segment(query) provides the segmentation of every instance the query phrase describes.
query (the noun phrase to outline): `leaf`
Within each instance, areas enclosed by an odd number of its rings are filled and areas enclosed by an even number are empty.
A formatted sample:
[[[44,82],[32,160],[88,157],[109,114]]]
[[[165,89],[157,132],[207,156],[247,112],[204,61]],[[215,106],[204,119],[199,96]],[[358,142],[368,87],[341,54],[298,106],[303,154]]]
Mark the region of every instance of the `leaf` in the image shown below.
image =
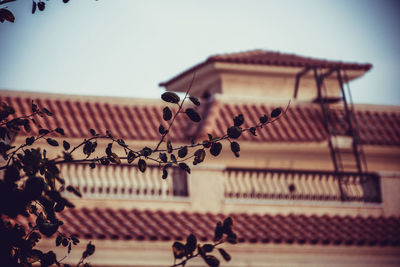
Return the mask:
[[[172,117],[172,113],[169,107],[164,107],[163,112],[163,119],[166,121],[170,120]]]
[[[63,143],[63,147],[66,151],[69,150],[70,146],[70,144],[66,141],[64,139]]]
[[[193,164],[196,165],[199,163],[203,162],[205,158],[206,154],[205,150],[203,149],[200,149],[196,150],[194,154],[195,158]]]
[[[67,191],[72,193],[80,198],[82,197],[82,195],[79,191],[79,190],[74,187],[70,185],[66,188]]]
[[[187,155],[188,151],[188,148],[185,146],[183,147],[180,149],[179,149],[178,153],[178,157],[183,158]]]
[[[229,261],[231,260],[231,256],[222,248],[219,248],[218,250],[221,255],[224,259],[225,261]]]
[[[179,259],[184,257],[185,255],[185,247],[183,243],[177,241],[173,243],[172,247],[173,253],[175,258]]]
[[[177,160],[175,155],[173,154],[171,154],[170,157],[172,162],[177,163]]]
[[[28,146],[33,144],[35,140],[34,136],[30,136],[32,137],[27,137],[26,140],[26,142],[25,142]]]
[[[252,127],[248,130],[255,136],[257,136],[256,133],[256,127]]]
[[[92,135],[95,136],[96,135],[96,131],[93,129],[91,129],[89,130]]]
[[[237,235],[234,233],[230,233],[229,235],[228,233],[227,242],[228,242],[232,244],[236,244],[237,242]]]
[[[267,123],[268,121],[268,115],[265,114],[265,115],[259,118],[260,122],[263,124]]]
[[[146,169],[147,165],[145,161],[146,160],[140,159],[139,158],[138,164],[139,170],[144,173]]]
[[[210,244],[206,244],[202,246],[204,252],[207,253],[212,252],[214,248],[214,245]]]
[[[89,256],[93,255],[95,251],[95,247],[90,241],[87,245],[86,249],[85,250],[82,255],[82,259],[83,257],[84,259],[88,257]]]
[[[121,164],[121,160],[119,156],[115,153],[112,153],[111,155],[115,162],[115,163],[120,164]]]
[[[160,153],[159,155],[159,159],[160,158],[162,162],[166,163],[168,161],[166,153]]]
[[[176,93],[172,92],[166,92],[161,95],[162,100],[163,100],[170,103],[175,103],[175,104],[179,103],[180,99],[178,95]]]
[[[39,129],[39,134],[42,135],[48,134],[50,131],[46,129],[42,128],[43,129]]]
[[[238,139],[236,138],[240,137],[241,133],[242,133],[242,129],[241,128],[236,126],[233,126],[227,129],[227,133],[229,138]]]
[[[62,128],[56,128],[55,131],[60,134],[63,135],[65,135],[64,129]]]
[[[215,157],[219,155],[222,149],[222,144],[219,142],[214,143],[212,144],[210,149],[210,153]]]
[[[32,14],[34,14],[36,10],[37,4],[35,1],[32,1]]]
[[[192,255],[195,250],[197,246],[197,241],[196,237],[192,234],[190,234],[187,238],[185,246],[185,250],[186,255]]]
[[[191,120],[195,122],[197,122],[201,121],[201,118],[197,111],[191,108],[187,108],[185,112],[186,114],[189,118]]]
[[[277,117],[281,114],[282,110],[281,108],[277,108],[275,109],[271,112],[271,116],[272,118],[276,118]]]
[[[189,167],[186,163],[181,162],[180,164],[179,162],[179,165],[180,169],[184,170],[188,173],[189,173],[190,175],[191,171]]]
[[[241,126],[244,122],[244,116],[241,114],[240,114],[234,118],[234,126],[238,126],[237,127]]]
[[[47,138],[46,140],[48,144],[50,144],[52,146],[59,146],[58,142],[55,140],[51,138]]]
[[[35,105],[32,99],[31,109],[32,107],[32,113],[34,113],[38,111],[38,108],[36,104]]]
[[[12,12],[5,8],[1,8],[3,9],[0,9],[0,22],[2,23],[6,20],[12,23],[15,21],[15,18]]]
[[[94,162],[91,162],[89,165],[91,169],[94,169],[96,166]]]
[[[223,233],[228,234],[229,234],[233,231],[232,230],[233,221],[231,217],[227,217],[224,221],[222,226],[223,230]]]
[[[166,145],[167,147],[167,151],[168,153],[172,153],[172,145],[170,140],[168,140]]]
[[[127,160],[130,165],[134,160],[135,160],[136,156],[134,152],[133,151],[129,151],[128,155],[127,156]]]
[[[198,98],[194,97],[189,97],[190,100],[194,105],[199,106],[200,106],[200,102]]]
[[[144,147],[141,151],[141,155],[146,156],[144,157],[149,157],[152,153],[152,149],[148,147]]]
[[[51,112],[46,108],[42,108],[42,111],[48,116],[53,116],[53,113]],[[39,9],[40,11],[40,7],[39,4],[42,3],[44,4],[44,2],[40,2],[38,3]]]
[[[39,11],[43,11],[45,8],[45,3],[41,1],[38,2],[38,7]]]
[[[166,179],[168,176],[168,171],[165,169],[163,169],[163,172],[162,179]]]
[[[231,151],[236,155],[234,156],[239,157],[240,145],[236,142],[231,142]]]
[[[158,129],[159,133],[162,135],[166,133],[166,129],[165,128],[161,123]]]
[[[214,242],[216,242],[220,240],[221,240],[221,239],[223,235],[223,231],[222,224],[219,220],[219,222],[217,222],[214,235]]]
[[[56,246],[59,246],[61,243],[63,239],[64,238],[60,235],[58,235],[56,239]]]
[[[206,255],[204,259],[207,264],[211,267],[218,267],[220,263],[218,259],[215,256],[211,255]]]

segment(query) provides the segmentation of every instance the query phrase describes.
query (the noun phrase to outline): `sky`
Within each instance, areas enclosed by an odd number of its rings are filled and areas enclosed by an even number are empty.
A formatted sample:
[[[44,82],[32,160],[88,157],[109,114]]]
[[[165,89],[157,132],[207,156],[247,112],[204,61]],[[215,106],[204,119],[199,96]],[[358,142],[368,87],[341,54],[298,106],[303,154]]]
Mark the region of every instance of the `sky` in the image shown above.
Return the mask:
[[[46,10],[31,15],[31,1],[19,0],[6,5],[15,13],[16,23],[0,23],[0,89],[75,94],[158,98],[163,91],[158,85],[190,67],[205,60],[210,55],[258,49],[263,49],[327,59],[373,64],[373,69],[364,76],[350,84],[354,102],[393,105],[400,105],[400,1],[378,0],[332,0],[228,1],[205,0],[201,1],[181,0],[177,1],[91,0],[71,0],[66,5],[60,0],[46,1]]]

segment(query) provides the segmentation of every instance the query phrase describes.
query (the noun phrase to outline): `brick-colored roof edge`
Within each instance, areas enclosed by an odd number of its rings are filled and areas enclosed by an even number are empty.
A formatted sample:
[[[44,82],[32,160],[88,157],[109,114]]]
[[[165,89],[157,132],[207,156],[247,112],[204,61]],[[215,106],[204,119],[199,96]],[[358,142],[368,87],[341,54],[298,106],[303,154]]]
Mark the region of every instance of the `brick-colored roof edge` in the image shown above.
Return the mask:
[[[159,83],[159,86],[165,87],[192,72],[195,71],[208,64],[216,62],[220,62],[240,64],[248,64],[263,65],[295,67],[319,67],[324,68],[337,67],[348,70],[362,70],[367,71],[372,68],[372,64],[368,63],[363,63],[347,62],[332,60],[308,57],[287,53],[282,53],[273,51],[257,49],[258,50],[253,50],[241,52],[220,54],[213,55],[209,57],[204,61],[191,67],[170,79],[164,82]]]

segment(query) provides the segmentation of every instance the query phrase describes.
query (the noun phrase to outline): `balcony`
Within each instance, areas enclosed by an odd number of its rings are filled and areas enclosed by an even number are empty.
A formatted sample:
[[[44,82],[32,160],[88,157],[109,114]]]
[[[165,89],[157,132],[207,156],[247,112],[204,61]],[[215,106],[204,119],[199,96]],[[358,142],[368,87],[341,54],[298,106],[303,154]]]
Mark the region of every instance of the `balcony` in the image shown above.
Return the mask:
[[[331,201],[370,202],[381,203],[380,182],[380,177],[375,174],[363,174],[348,172],[339,173],[319,171],[268,170],[240,169],[231,168],[224,170],[224,199],[285,200]]]

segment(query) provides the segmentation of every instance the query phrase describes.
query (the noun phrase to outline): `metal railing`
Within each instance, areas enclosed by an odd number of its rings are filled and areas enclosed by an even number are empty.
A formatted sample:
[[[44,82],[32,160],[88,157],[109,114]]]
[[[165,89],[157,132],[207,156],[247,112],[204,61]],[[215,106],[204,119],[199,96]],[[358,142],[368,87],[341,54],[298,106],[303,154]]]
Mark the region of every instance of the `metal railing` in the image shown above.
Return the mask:
[[[225,198],[234,199],[272,199],[330,201],[342,201],[369,202],[381,202],[380,185],[380,177],[375,174],[362,174],[350,172],[344,172],[340,173],[319,171],[269,170],[238,169],[231,168],[224,171],[224,192]],[[344,195],[342,199],[341,196],[339,185],[339,179]]]
[[[106,198],[129,199],[168,199],[178,197],[185,197],[188,195],[186,177],[179,174],[179,178],[169,179],[162,180],[162,169],[156,167],[148,166],[144,173],[140,172],[136,166],[128,165],[114,165],[106,166],[98,165],[95,169],[91,169],[88,164],[65,164],[60,167],[61,177],[65,179],[66,185],[71,185],[78,188],[86,198]]]

